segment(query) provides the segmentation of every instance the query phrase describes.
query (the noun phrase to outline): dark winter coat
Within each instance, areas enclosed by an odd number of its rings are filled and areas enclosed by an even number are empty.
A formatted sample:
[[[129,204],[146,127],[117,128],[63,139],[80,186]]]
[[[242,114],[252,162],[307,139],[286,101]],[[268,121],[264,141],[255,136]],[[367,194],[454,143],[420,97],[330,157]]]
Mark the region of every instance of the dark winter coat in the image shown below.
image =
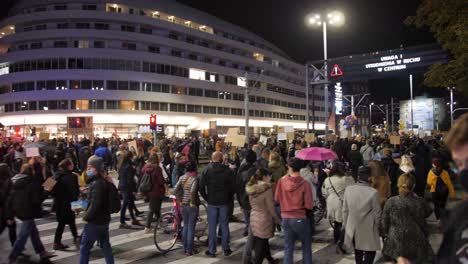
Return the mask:
[[[118,189],[121,191],[125,191],[131,193],[136,192],[137,190],[135,179],[136,172],[133,166],[132,162],[127,160],[123,162],[122,166],[119,168],[118,173],[119,180]]]
[[[382,252],[385,255],[396,259],[400,256],[404,256],[413,263],[428,263],[433,256],[433,252],[428,240],[426,223],[425,218],[429,217],[433,211],[423,198],[412,194],[408,196],[397,196],[391,197],[386,203],[381,218],[381,222],[380,226],[382,235],[387,238],[384,241],[384,246]]]
[[[108,187],[106,182],[104,178],[98,176],[94,176],[86,182],[90,184],[88,192],[88,206],[84,215],[83,220],[89,223],[100,225],[108,224],[110,221],[110,216],[108,208]]]
[[[203,198],[207,201],[209,205],[225,205],[232,200],[233,195],[235,191],[235,183],[233,175],[231,170],[226,166],[218,162],[213,162],[208,164],[201,173],[199,187],[199,191]]]
[[[56,173],[55,178],[57,182],[51,194],[54,198],[54,203],[57,220],[60,222],[66,222],[71,220],[75,218],[74,213],[71,209],[71,202],[78,200],[79,193],[79,189],[78,176],[74,174],[70,171],[63,171],[61,170]]]
[[[246,164],[248,165],[244,167],[244,171],[237,176],[236,180],[237,180],[236,184],[237,188],[236,192],[237,194],[237,198],[241,207],[245,210],[250,210],[251,208],[248,195],[246,192],[246,186],[252,176],[255,175],[256,171],[257,170],[255,165],[253,164]]]
[[[42,203],[45,197],[43,191],[43,189],[39,182],[35,180],[33,176],[22,174],[17,174],[11,179],[12,183],[11,194],[8,200],[7,211],[7,219],[12,219],[16,217],[23,221],[42,217]]]
[[[399,176],[404,173],[399,169],[399,168],[398,164],[391,158],[387,157],[381,159],[381,162],[385,170],[389,176],[390,177],[391,185],[391,195],[393,196],[398,195],[398,190],[397,183]]]
[[[90,157],[92,156],[92,152],[90,148],[87,146],[83,147],[82,147],[79,152],[79,160],[80,164],[79,166],[81,171],[85,171],[87,167],[87,162],[89,158]]]

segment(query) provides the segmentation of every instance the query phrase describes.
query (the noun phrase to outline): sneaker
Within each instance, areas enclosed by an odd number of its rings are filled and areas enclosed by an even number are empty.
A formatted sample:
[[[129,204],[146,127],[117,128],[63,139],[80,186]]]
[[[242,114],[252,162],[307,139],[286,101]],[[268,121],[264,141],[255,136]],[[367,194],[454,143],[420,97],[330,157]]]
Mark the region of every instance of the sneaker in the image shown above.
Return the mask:
[[[144,230],[144,234],[151,234],[155,231],[151,228],[145,228]]]
[[[121,223],[119,226],[119,228],[123,228],[127,229],[131,228],[131,226],[125,223]]]
[[[53,248],[54,250],[63,251],[69,248],[69,246],[67,245],[65,245],[61,243],[54,243]]]
[[[216,254],[212,253],[208,250],[206,250],[205,253],[206,256],[213,257],[213,258],[216,257]]]
[[[224,250],[224,256],[229,256],[233,253],[231,249],[226,249],[228,250]]]

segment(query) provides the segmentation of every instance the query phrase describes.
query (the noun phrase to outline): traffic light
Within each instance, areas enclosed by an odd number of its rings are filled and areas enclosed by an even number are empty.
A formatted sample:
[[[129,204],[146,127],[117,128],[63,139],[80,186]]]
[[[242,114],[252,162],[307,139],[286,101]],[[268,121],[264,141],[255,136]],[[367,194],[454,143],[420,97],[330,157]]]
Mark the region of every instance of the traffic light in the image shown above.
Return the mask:
[[[76,127],[80,127],[81,122],[80,119],[81,118],[76,118],[75,122],[76,126]]]
[[[157,125],[156,122],[156,115],[151,115],[150,118],[150,129],[152,130],[156,130]]]

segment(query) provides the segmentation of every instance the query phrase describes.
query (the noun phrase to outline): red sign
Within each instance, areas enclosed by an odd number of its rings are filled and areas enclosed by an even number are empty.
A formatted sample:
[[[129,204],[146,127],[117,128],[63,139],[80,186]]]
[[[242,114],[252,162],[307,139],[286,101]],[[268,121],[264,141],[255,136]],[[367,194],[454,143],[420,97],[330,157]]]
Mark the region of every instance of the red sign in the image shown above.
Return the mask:
[[[339,64],[335,64],[332,69],[330,75],[332,77],[342,76],[343,74],[343,72],[342,71],[338,65]]]

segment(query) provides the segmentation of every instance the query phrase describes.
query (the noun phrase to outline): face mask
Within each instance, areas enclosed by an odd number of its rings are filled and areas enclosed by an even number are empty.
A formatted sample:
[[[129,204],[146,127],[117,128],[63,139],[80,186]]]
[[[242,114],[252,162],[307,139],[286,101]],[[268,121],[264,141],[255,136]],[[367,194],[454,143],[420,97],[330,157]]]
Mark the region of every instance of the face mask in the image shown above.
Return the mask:
[[[90,177],[94,176],[95,173],[93,169],[88,169],[86,172],[88,178],[90,178]]]
[[[459,180],[461,185],[462,185],[466,192],[467,191],[468,193],[468,169],[466,169],[462,171],[459,174]]]

